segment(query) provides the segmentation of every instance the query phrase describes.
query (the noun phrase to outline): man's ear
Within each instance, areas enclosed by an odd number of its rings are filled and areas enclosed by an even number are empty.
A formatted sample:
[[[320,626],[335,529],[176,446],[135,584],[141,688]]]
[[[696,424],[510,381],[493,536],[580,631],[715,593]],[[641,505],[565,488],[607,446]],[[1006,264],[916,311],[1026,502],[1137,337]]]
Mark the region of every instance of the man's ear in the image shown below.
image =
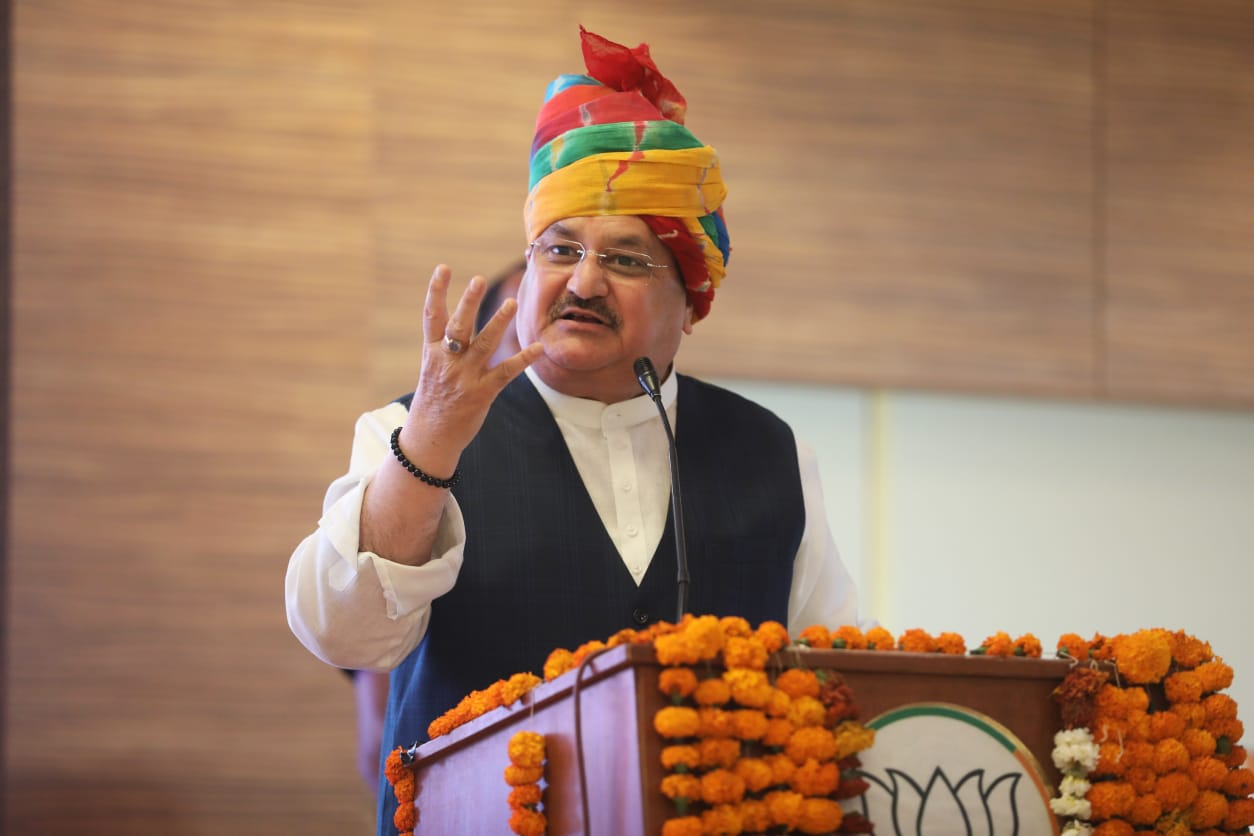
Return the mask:
[[[688,335],[692,335],[694,322],[693,317],[693,306],[690,300],[686,305],[685,316],[683,326],[683,332]]]

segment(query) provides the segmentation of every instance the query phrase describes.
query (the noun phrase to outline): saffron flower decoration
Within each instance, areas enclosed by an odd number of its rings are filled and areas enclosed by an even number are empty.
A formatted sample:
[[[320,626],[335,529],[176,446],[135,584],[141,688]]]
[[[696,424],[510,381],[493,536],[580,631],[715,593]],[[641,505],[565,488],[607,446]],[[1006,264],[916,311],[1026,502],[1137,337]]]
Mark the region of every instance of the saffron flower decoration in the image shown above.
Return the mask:
[[[518,836],[543,836],[547,831],[547,817],[541,809],[542,791],[538,783],[543,779],[543,768],[546,752],[544,735],[526,730],[515,733],[509,740],[507,749],[510,762],[505,771],[506,782],[512,786],[508,801],[510,810],[509,829]]]

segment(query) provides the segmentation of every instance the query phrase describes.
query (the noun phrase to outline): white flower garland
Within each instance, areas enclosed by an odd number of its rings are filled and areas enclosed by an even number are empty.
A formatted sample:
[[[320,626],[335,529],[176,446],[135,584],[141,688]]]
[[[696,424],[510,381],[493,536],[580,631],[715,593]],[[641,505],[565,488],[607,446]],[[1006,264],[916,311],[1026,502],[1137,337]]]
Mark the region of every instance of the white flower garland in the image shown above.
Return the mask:
[[[1057,815],[1071,818],[1062,829],[1062,836],[1090,836],[1093,829],[1083,822],[1091,816],[1091,804],[1085,797],[1091,785],[1086,776],[1096,767],[1099,759],[1099,748],[1088,729],[1077,728],[1057,732],[1054,738],[1054,747],[1051,754],[1054,765],[1063,775],[1059,787],[1059,797],[1050,800],[1050,808]]]

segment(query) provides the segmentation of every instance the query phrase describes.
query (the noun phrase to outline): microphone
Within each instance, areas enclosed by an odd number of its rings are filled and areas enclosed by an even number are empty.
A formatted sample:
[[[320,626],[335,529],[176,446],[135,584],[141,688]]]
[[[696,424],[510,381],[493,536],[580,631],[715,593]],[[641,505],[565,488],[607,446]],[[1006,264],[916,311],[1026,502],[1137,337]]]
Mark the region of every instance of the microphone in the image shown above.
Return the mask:
[[[674,529],[678,575],[677,579],[678,599],[676,623],[680,621],[687,610],[687,600],[690,581],[687,559],[676,443],[666,410],[662,402],[658,375],[649,357],[640,357],[634,361],[634,370],[639,384],[643,390],[653,401],[658,409],[667,438],[671,477],[671,505]]]

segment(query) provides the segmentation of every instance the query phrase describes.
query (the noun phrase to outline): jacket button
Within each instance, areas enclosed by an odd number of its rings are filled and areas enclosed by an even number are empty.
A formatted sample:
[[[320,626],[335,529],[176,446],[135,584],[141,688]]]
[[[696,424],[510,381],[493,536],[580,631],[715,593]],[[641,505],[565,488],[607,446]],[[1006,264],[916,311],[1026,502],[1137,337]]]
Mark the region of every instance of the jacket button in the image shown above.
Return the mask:
[[[648,624],[650,616],[645,610],[637,608],[632,613],[632,618],[635,623],[642,626]]]

